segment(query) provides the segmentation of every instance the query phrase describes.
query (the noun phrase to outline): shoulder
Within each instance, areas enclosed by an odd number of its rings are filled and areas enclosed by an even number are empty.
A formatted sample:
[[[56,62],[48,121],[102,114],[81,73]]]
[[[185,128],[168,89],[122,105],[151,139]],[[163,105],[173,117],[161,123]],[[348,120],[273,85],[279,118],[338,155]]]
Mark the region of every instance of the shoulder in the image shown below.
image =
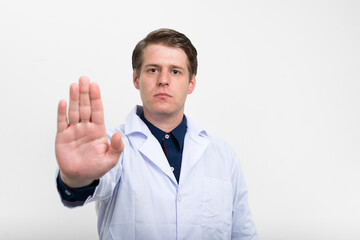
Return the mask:
[[[232,148],[231,147],[228,143],[228,142],[221,138],[222,137],[217,136],[207,133],[207,136],[210,141],[214,144],[220,147],[228,148]]]
[[[225,159],[231,159],[233,160],[238,157],[237,156],[236,152],[233,147],[231,147],[229,143],[223,139],[217,136],[211,135],[212,134],[207,134],[207,138],[208,138],[210,142],[209,147],[212,148],[216,149]]]
[[[107,128],[106,130],[107,138],[110,140],[113,134],[117,133],[115,132],[120,132],[123,137],[125,134],[125,126],[126,125],[122,124],[120,125],[115,128]]]
[[[194,135],[201,136],[205,138],[209,141],[209,146],[211,149],[215,149],[219,151],[223,154],[232,155],[236,155],[234,149],[229,145],[227,141],[226,141],[220,137],[213,135],[197,125],[194,121],[187,117],[188,127],[189,131]]]

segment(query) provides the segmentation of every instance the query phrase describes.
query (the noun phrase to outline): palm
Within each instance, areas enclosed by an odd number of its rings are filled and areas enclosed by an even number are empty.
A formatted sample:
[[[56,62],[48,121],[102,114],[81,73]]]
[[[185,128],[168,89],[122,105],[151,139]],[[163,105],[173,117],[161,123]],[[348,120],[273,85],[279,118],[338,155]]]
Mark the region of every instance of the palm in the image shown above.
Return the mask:
[[[119,134],[115,134],[111,140],[111,146],[107,140],[104,122],[104,117],[100,93],[98,86],[93,83],[91,85],[86,77],[81,77],[78,85],[72,84],[70,90],[69,118],[67,121],[66,110],[66,101],[60,101],[58,109],[58,131],[56,137],[55,148],[56,156],[62,176],[64,182],[73,187],[79,187],[88,184],[104,175],[108,171],[116,164],[123,148],[123,145]]]
[[[56,141],[56,152],[60,167],[65,172],[69,174],[79,174],[85,177],[99,178],[98,173],[92,171],[97,169],[101,163],[105,161],[104,157],[109,145],[105,135],[102,126],[98,126],[92,123],[88,123],[86,124],[80,124],[71,126],[63,132],[57,134]]]

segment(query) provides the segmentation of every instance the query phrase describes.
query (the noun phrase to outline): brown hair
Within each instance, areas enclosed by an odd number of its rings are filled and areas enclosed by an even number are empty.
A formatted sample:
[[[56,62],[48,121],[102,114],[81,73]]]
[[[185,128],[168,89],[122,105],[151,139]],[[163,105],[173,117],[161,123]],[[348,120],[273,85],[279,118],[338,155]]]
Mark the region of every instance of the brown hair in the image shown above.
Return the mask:
[[[142,62],[143,62],[143,52],[146,47],[150,44],[162,44],[166,46],[179,48],[183,50],[187,56],[188,61],[189,79],[191,79],[194,73],[196,76],[198,63],[197,60],[197,52],[196,48],[192,45],[191,41],[183,34],[174,30],[165,28],[162,28],[151,32],[142,40],[137,44],[133,51],[132,58],[132,65],[133,69],[137,71],[137,74],[140,74]]]

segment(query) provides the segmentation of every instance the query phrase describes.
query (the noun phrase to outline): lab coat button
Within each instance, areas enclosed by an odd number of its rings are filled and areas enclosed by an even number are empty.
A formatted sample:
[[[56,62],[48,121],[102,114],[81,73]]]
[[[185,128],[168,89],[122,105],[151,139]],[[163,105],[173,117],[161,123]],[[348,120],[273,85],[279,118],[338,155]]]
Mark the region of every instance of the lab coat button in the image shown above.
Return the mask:
[[[180,195],[178,195],[178,201],[180,202],[182,200],[182,196]]]

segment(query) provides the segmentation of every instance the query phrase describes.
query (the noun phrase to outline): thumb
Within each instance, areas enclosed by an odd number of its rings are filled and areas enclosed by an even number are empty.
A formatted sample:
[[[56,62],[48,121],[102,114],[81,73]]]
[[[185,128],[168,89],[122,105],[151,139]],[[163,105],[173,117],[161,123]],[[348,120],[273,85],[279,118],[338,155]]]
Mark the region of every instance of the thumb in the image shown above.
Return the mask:
[[[109,157],[117,161],[121,154],[124,148],[124,144],[122,140],[122,137],[120,132],[116,132],[111,138],[110,143],[110,147],[107,153]]]

